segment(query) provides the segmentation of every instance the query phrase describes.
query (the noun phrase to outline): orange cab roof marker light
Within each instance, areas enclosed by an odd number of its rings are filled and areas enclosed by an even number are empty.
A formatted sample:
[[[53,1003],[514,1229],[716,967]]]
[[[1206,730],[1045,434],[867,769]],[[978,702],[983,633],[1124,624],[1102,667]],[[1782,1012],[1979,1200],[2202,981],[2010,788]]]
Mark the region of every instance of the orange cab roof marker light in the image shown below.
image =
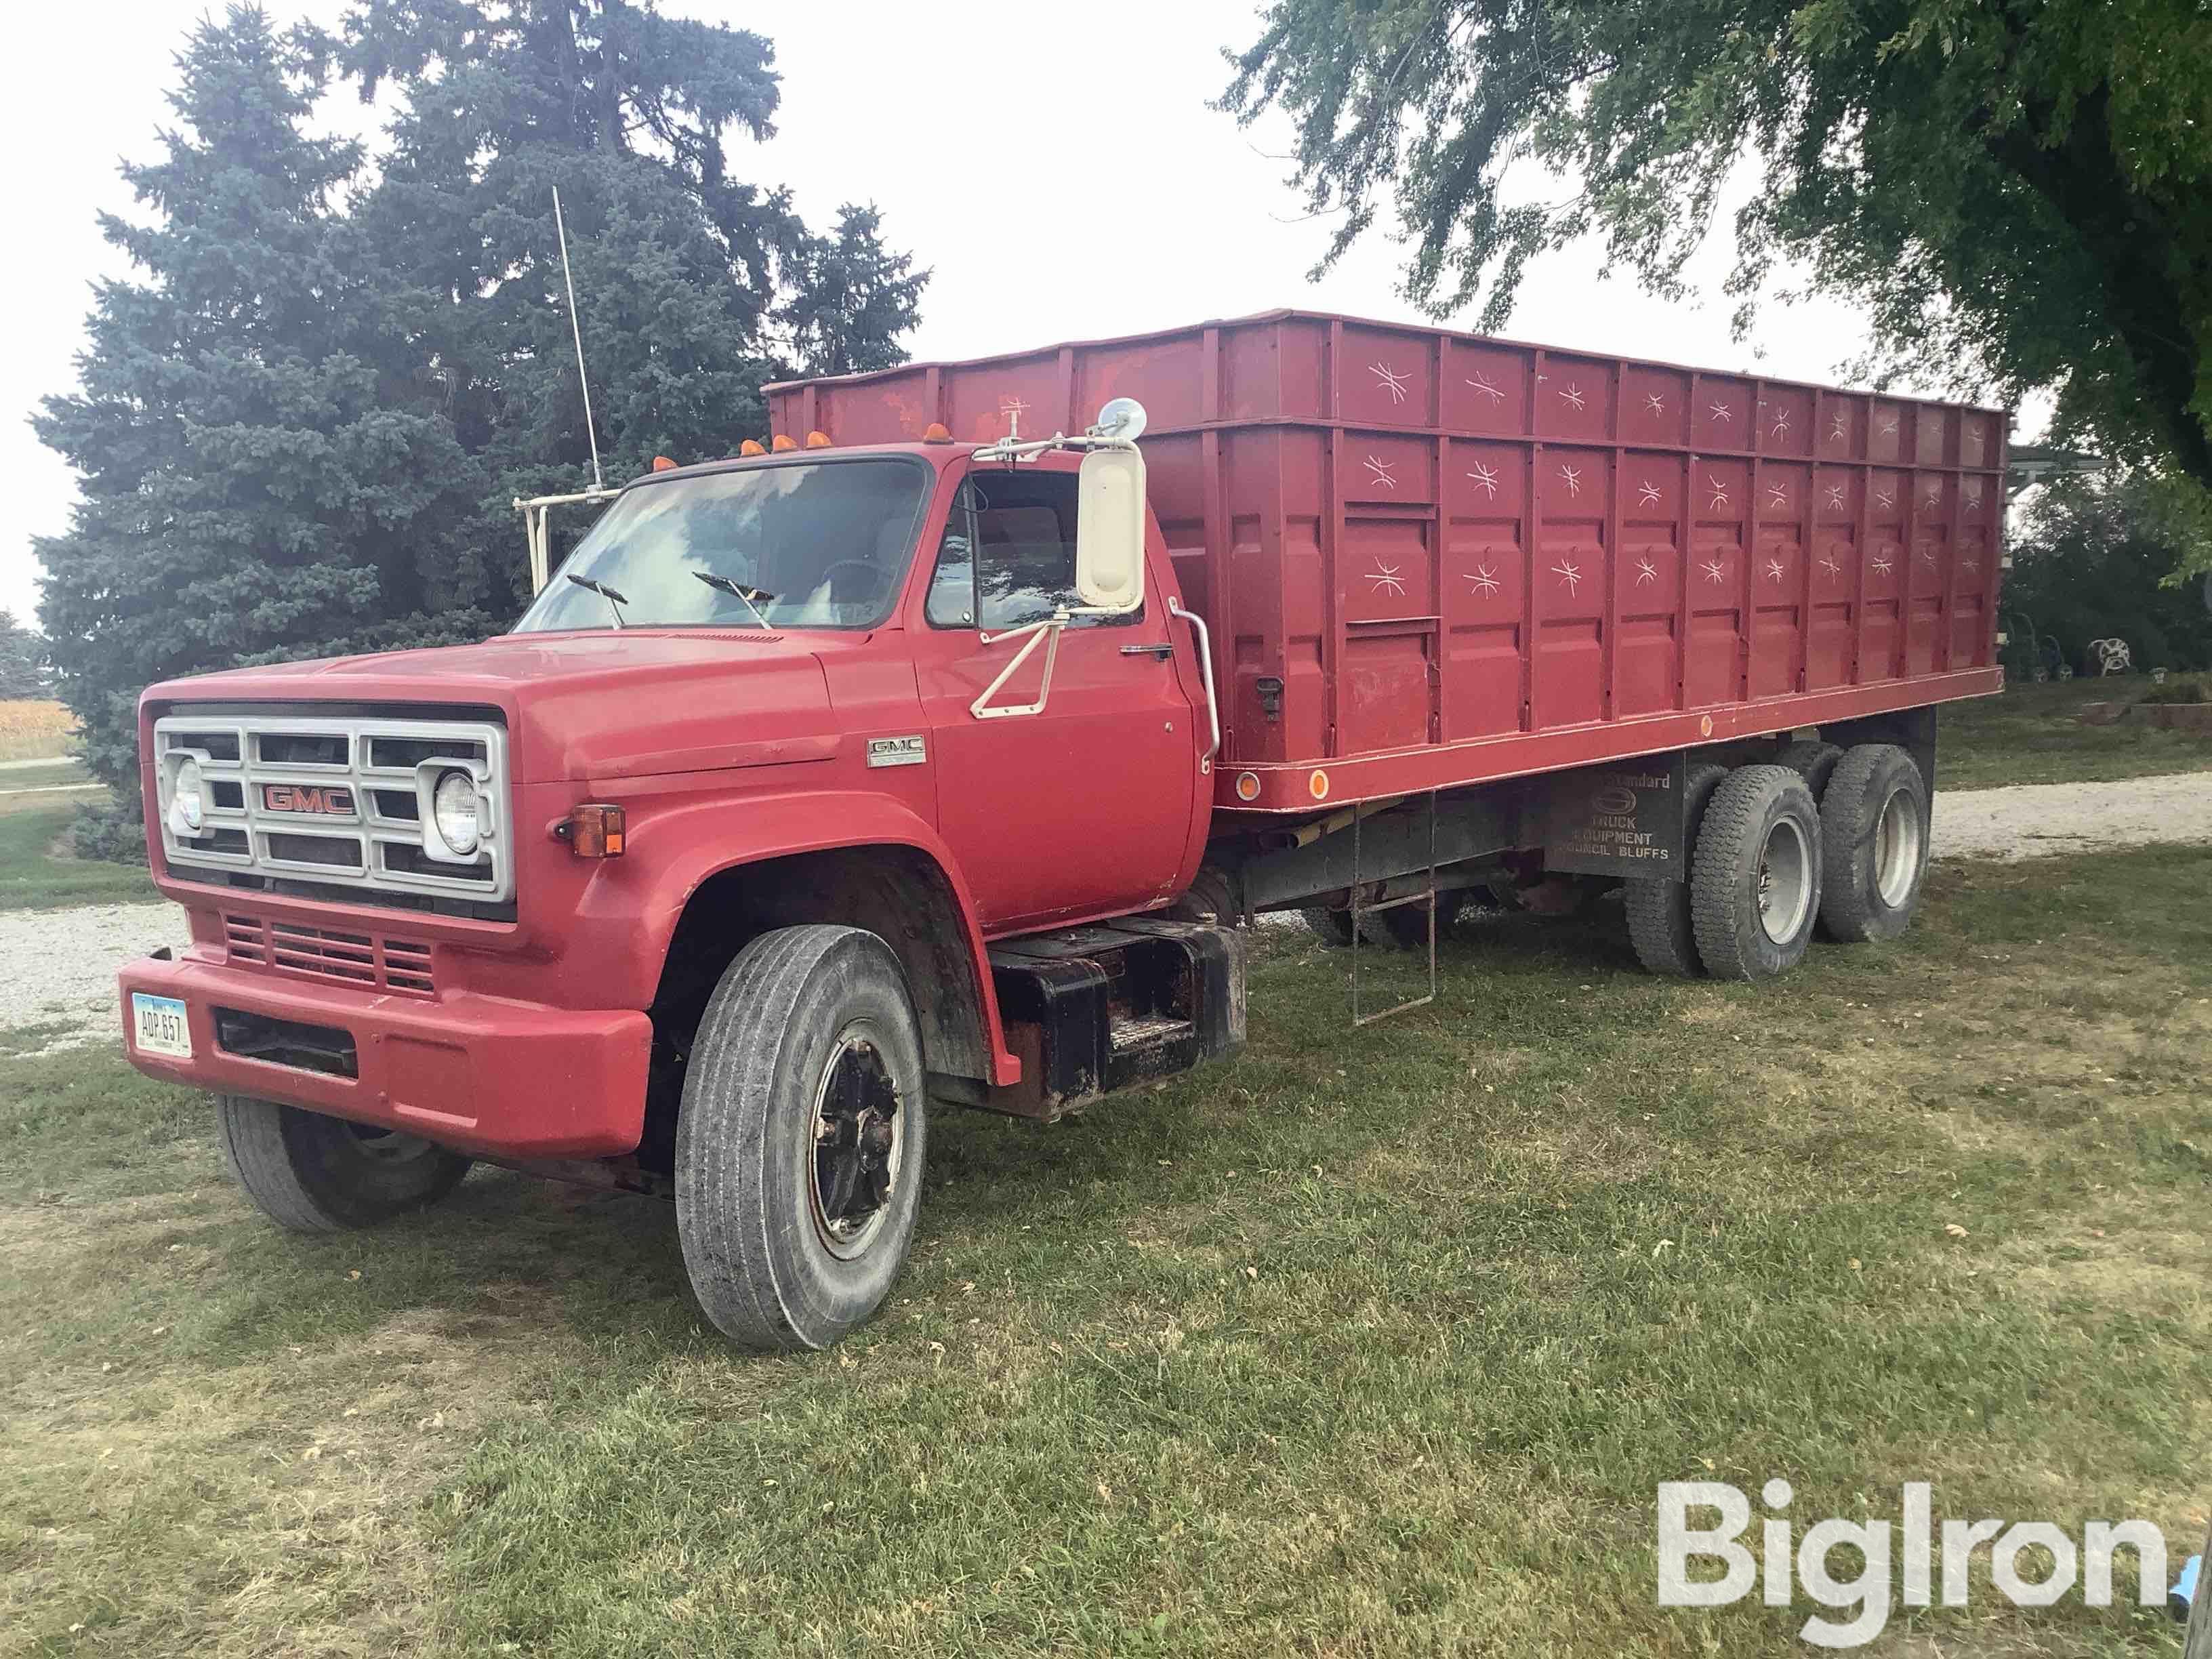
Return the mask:
[[[738,453],[741,457],[752,457],[761,455],[767,453],[763,446],[756,440],[745,439],[741,445]]]
[[[832,441],[826,433],[817,430],[811,430],[806,435],[805,442],[805,447],[811,449],[825,448],[832,446]]]
[[[788,434],[778,434],[772,438],[770,447],[773,452],[782,453],[795,450],[798,447],[796,441]]]
[[[931,444],[945,444],[951,442],[951,435],[948,428],[941,422],[933,422],[924,429],[921,441]]]
[[[672,459],[665,455],[656,455],[652,459],[651,470],[655,472],[675,470],[679,464]]]

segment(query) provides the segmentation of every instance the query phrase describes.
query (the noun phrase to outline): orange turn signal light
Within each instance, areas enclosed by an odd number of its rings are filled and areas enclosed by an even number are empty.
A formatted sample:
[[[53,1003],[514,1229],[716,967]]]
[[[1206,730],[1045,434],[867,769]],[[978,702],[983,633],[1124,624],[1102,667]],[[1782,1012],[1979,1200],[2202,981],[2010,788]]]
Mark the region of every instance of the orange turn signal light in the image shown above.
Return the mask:
[[[811,430],[807,434],[805,441],[805,447],[811,449],[832,447],[831,441],[826,433],[817,430]]]
[[[744,441],[739,448],[740,457],[752,457],[767,453],[765,448],[757,441],[748,439]]]
[[[653,458],[651,465],[652,471],[657,472],[677,469],[678,463],[672,459],[665,455],[657,455]]]
[[[951,443],[951,436],[948,428],[941,422],[932,422],[925,429],[922,434],[922,442],[934,444]]]
[[[607,858],[621,856],[626,849],[626,810],[619,805],[596,803],[580,805],[554,828],[556,836],[567,842],[575,856],[588,858]]]
[[[775,434],[772,439],[770,447],[773,452],[780,453],[795,450],[798,447],[796,441],[787,434]]]

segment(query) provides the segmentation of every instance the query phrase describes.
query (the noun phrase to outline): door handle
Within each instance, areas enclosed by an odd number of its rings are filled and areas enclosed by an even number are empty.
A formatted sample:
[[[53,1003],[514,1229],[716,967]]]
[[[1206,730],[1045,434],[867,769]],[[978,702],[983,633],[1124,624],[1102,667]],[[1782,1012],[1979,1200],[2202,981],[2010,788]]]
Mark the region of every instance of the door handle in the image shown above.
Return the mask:
[[[1172,656],[1173,646],[1171,641],[1161,641],[1157,643],[1127,644],[1120,647],[1121,654],[1127,655],[1151,654],[1159,660],[1164,660]]]

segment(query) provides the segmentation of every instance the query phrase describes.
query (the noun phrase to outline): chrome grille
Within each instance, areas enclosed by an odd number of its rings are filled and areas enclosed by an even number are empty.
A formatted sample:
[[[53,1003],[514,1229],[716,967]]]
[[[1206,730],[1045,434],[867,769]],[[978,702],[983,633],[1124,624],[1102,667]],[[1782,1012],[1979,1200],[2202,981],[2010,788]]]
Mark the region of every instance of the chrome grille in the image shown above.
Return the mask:
[[[397,994],[430,996],[436,991],[429,945],[380,935],[338,931],[230,913],[223,920],[231,960]]]
[[[513,896],[513,861],[508,817],[507,733],[496,722],[318,714],[309,707],[243,713],[234,704],[220,711],[183,708],[158,719],[155,729],[157,799],[153,806],[170,864],[361,889],[371,902],[377,890],[501,902]],[[467,858],[451,854],[431,825],[430,798],[439,778],[457,769],[477,781],[481,842]],[[202,822],[191,828],[171,813],[179,769],[186,758],[195,762],[204,784]]]

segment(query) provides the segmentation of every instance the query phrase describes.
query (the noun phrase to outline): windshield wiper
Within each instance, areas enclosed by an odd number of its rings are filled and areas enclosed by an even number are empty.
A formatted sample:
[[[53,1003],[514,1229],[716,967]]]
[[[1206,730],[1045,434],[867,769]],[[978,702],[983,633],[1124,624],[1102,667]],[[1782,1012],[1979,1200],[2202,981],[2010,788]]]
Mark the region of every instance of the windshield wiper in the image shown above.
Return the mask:
[[[605,584],[571,573],[564,573],[568,580],[585,589],[596,592],[607,601],[615,629],[620,630],[624,625],[621,607],[629,602],[626,596]]]
[[[690,574],[708,586],[737,597],[744,603],[763,630],[769,630],[770,626],[757,607],[756,601],[773,603],[778,596],[764,590],[744,586],[727,577],[715,573],[696,570]]]

